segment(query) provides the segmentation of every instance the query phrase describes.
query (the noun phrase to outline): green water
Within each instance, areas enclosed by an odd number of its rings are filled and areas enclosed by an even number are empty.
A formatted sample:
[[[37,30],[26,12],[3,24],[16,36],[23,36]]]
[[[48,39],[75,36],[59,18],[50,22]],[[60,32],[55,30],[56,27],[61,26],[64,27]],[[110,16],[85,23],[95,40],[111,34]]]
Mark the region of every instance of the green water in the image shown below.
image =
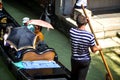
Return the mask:
[[[70,61],[71,51],[69,39],[60,32],[55,29],[53,30],[47,31],[44,27],[42,31],[45,37],[45,41],[49,46],[50,47],[54,48],[58,55],[59,59],[69,70],[71,69],[70,66]],[[22,25],[22,18],[27,16],[31,18],[31,19],[33,18],[37,19],[41,16],[34,14],[35,13],[28,8],[24,6],[23,6],[19,3],[14,2],[14,0],[3,0],[4,7],[15,19],[18,23]],[[92,55],[92,60],[89,71],[87,78],[87,80],[105,80],[105,75],[106,71],[103,63],[99,54],[92,54],[91,57]],[[110,68],[112,74],[114,78],[114,80],[120,80],[120,57],[114,53],[113,49],[112,49],[107,50],[109,51],[105,50],[105,57],[107,61]],[[0,80],[15,80],[13,75],[8,70],[5,66],[1,59],[0,60]]]

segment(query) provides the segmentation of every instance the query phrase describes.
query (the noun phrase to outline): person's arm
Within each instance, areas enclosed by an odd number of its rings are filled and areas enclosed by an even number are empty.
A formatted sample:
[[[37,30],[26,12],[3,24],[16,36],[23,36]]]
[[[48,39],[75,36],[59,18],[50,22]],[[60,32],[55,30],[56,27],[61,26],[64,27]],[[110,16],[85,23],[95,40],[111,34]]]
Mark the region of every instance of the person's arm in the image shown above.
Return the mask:
[[[90,47],[92,52],[95,53],[97,51],[101,50],[101,47],[96,45],[95,45],[91,47]]]

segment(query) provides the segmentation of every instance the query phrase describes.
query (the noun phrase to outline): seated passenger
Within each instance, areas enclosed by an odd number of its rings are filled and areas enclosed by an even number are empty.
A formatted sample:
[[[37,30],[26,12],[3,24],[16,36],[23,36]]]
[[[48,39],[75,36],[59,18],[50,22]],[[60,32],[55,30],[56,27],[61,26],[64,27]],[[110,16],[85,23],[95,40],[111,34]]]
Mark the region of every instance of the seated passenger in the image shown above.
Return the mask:
[[[29,17],[24,17],[22,20],[23,26],[22,24],[23,28],[25,26],[27,26],[27,21],[31,20],[30,19]]]
[[[19,60],[28,61],[43,60],[54,60],[55,54],[55,53],[54,49],[48,47],[46,43],[45,45],[45,42],[41,41],[39,37],[32,32],[26,27],[17,27],[19,28],[15,28],[11,29],[11,30],[10,34],[11,33],[8,37],[7,42],[15,48],[17,52],[17,57]],[[17,48],[14,46],[15,44],[17,47]],[[18,48],[20,47],[20,49],[16,49]],[[33,42],[33,46],[32,44]],[[27,44],[27,48],[26,46]]]
[[[33,32],[34,30],[34,32],[38,37],[39,35],[39,38],[42,42],[44,40],[44,36],[42,32],[41,31],[42,27],[37,25],[33,25],[26,23],[31,19],[28,17],[24,17],[22,22],[23,24],[23,28],[25,26],[30,30]]]
[[[40,30],[41,26],[35,25],[35,33],[39,38],[42,42],[44,39],[44,35],[43,34]]]

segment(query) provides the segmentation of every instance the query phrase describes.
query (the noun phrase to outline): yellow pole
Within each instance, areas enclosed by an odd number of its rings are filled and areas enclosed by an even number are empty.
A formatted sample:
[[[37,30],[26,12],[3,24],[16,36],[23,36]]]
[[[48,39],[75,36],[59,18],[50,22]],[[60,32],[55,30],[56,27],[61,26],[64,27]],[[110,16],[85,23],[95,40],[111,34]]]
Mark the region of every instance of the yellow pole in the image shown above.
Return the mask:
[[[101,56],[106,69],[110,78],[110,80],[113,80],[113,78],[108,66],[103,54],[104,53],[100,50],[99,52]],[[90,21],[87,15],[83,5],[81,5],[84,13],[87,18],[88,18],[88,22],[90,29],[93,34],[95,38],[96,44],[99,45],[99,44],[96,37],[91,25]]]

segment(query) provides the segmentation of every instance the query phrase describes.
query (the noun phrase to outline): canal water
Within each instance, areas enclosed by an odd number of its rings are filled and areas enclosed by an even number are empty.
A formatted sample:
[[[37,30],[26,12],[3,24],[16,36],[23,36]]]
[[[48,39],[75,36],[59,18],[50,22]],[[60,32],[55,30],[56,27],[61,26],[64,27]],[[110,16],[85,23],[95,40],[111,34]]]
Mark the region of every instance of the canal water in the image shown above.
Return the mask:
[[[64,65],[70,70],[71,70],[70,63],[71,50],[70,45],[69,39],[63,34],[57,30],[56,29],[47,31],[47,29],[45,28],[43,28],[42,31],[45,37],[45,41],[49,46],[50,47],[54,48],[57,54],[58,54],[58,58],[60,62]],[[19,24],[22,25],[22,18],[27,16],[28,17],[32,19],[39,19],[40,17],[40,15],[36,15],[34,11],[28,7],[18,2],[16,1],[18,0],[3,0],[3,5],[4,7]],[[89,71],[87,78],[87,80],[105,80],[105,73],[106,73],[104,65],[99,54],[92,54],[91,57],[92,55],[92,60]],[[114,78],[114,80],[119,80],[120,78],[120,57],[116,56],[114,52],[109,49],[109,50],[106,51],[105,58],[106,56],[107,61],[109,61],[109,63],[107,64],[111,65],[110,68]],[[3,63],[1,59],[0,60],[0,80],[16,80],[9,70],[7,68],[4,63]],[[58,25],[57,27],[59,27]],[[114,55],[114,59],[113,57]]]

